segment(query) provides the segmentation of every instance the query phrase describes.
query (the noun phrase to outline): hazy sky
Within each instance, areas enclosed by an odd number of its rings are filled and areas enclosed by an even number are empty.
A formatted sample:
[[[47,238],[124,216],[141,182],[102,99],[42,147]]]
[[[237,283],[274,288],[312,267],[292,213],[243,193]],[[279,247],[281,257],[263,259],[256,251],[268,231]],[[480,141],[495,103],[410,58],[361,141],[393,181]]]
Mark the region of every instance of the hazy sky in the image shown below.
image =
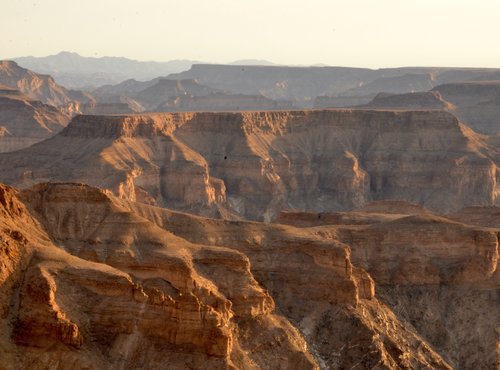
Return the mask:
[[[500,67],[500,0],[234,0],[81,0],[0,0],[0,58],[32,55],[39,56],[54,54],[62,50],[73,51],[85,56],[123,56],[140,60],[154,60],[191,59],[210,62],[227,62],[239,59],[264,59],[283,64],[321,64],[372,67],[426,65]]]

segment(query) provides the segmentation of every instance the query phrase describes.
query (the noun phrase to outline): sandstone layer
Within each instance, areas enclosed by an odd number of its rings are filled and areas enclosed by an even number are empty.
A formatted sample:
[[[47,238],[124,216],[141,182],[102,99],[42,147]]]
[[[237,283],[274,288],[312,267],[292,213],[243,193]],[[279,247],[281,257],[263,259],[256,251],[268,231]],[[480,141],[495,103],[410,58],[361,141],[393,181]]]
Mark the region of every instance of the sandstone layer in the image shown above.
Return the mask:
[[[499,335],[500,317],[497,307],[500,303],[499,242],[499,213],[497,207],[473,207],[462,210],[448,217],[439,216],[413,205],[381,202],[377,205],[346,214],[283,214],[280,221],[293,225],[304,226],[317,225],[313,230],[327,239],[343,241],[350,246],[352,263],[367,270],[376,282],[378,298],[389,306],[400,320],[410,324],[456,369],[500,369]]]
[[[252,275],[248,257],[232,249],[196,245],[175,236],[125,208],[119,202],[102,191],[83,185],[41,185],[21,193],[2,185],[0,192],[1,271],[0,300],[2,313],[1,320],[0,353],[2,369],[104,369],[174,368],[179,369],[245,369],[274,368],[317,369],[318,365],[302,336],[286,318],[275,313],[275,301],[257,282]]]
[[[424,341],[411,326],[400,321],[391,310],[377,299],[372,278],[364,271],[351,264],[349,250],[345,244],[334,240],[326,241],[310,232],[286,226],[204,219],[116,198],[101,190],[78,184],[38,184],[21,192],[2,185],[0,189],[0,233],[2,239],[0,301],[2,312],[0,342],[1,366],[6,369],[142,368],[211,369],[301,369],[371,367],[386,369],[413,368],[450,369],[449,365]]]
[[[8,152],[24,148],[54,135],[67,125],[70,120],[70,116],[59,109],[43,103],[39,101],[34,101],[22,94],[17,90],[4,86],[0,85],[0,152]]]
[[[399,94],[379,93],[369,102],[364,101],[360,98],[338,97],[333,98],[323,97],[317,100],[317,106],[325,107],[334,106],[343,99],[347,102],[352,102],[348,105],[364,109],[368,108],[383,109],[442,109],[450,112],[455,115],[465,124],[477,132],[484,134],[498,134],[500,130],[500,122],[498,118],[500,113],[500,81],[486,80],[484,81],[470,81],[449,83],[437,86],[430,91]]]
[[[450,212],[471,205],[489,206],[497,203],[497,166],[500,154],[485,139],[464,126],[452,115],[443,111],[401,111],[329,110],[320,111],[247,112],[241,113],[181,113],[120,116],[77,116],[59,135],[16,153],[0,154],[0,180],[9,184],[23,187],[48,180],[77,181],[108,189],[120,197],[217,217],[238,217],[271,221],[285,208],[315,212],[352,210],[375,200],[389,199],[410,201],[441,212]]]
[[[73,90],[69,90],[57,84],[51,76],[39,74],[19,66],[16,62],[4,60],[0,62],[0,84],[20,90],[25,95],[31,99],[54,106],[61,107],[65,106],[69,110],[72,103],[85,103],[92,100],[91,96],[82,92]]]

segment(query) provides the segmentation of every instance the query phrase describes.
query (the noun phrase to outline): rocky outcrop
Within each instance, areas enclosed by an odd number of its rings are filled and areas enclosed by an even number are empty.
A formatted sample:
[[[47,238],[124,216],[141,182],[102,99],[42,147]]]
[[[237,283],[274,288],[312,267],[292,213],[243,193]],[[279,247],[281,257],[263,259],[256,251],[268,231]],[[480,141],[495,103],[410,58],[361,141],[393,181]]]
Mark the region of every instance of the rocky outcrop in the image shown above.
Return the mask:
[[[496,369],[500,366],[497,349],[500,342],[496,328],[500,322],[500,317],[496,309],[499,303],[500,276],[498,272],[499,251],[498,242],[498,210],[493,207],[473,207],[458,211],[448,219],[407,204],[401,204],[380,202],[374,206],[341,215],[285,214],[281,221],[302,226],[307,222],[323,226],[310,230],[331,239],[343,241],[351,246],[351,258],[354,264],[367,270],[373,278],[377,287],[377,296],[389,306],[400,320],[411,324],[455,369]],[[384,208],[392,212],[384,214]]]
[[[127,104],[132,107],[130,103],[132,101],[141,106],[143,110],[159,112],[220,111],[265,110],[291,108],[292,104],[288,101],[276,101],[265,97],[259,94],[252,95],[227,93],[217,89],[201,84],[194,79],[175,80],[162,78],[158,78],[150,81],[140,82],[133,80],[129,80],[114,86],[104,86],[92,92],[99,101],[97,107],[106,105]],[[115,108],[115,113],[126,113]],[[86,113],[91,113],[87,109]]]
[[[341,229],[342,238],[350,243],[354,262],[370,271],[379,288],[381,297],[404,320],[412,323],[422,336],[428,339],[451,364],[460,369],[499,368],[498,358],[495,354],[499,341],[495,328],[500,322],[495,307],[499,304],[497,292],[500,282],[497,268],[498,260],[498,248],[497,231],[477,228],[451,222],[445,219],[429,216],[408,216],[398,220],[354,230]]]
[[[0,295],[3,313],[0,322],[2,326],[0,353],[3,369],[39,369],[55,366],[62,369],[79,368],[164,368],[166,362],[172,368],[314,369],[319,368],[301,335],[288,320],[274,312],[275,301],[253,278],[247,256],[232,249],[197,245],[177,237],[142,218],[102,191],[84,185],[68,184],[42,184],[19,195],[14,190],[1,187],[0,227],[2,242],[1,264],[7,267],[2,269]]]
[[[74,180],[109,189],[122,197],[214,216],[223,212],[251,219],[272,220],[284,209],[315,211],[344,211],[360,207],[371,201],[385,199],[404,200],[442,211],[452,211],[468,205],[491,205],[496,203],[498,154],[484,139],[460,124],[451,114],[440,111],[394,111],[338,110],[334,111],[299,111],[231,113],[181,113],[122,116],[78,116],[60,134],[49,140],[20,152],[0,155],[0,179],[12,185],[23,186],[49,180]]]
[[[135,203],[129,203],[135,212],[177,235],[197,243],[231,247],[240,251],[249,257],[254,275],[259,282],[269,290],[281,312],[295,323],[317,355],[322,368],[350,368],[354,366],[390,368],[444,368],[448,366],[437,358],[430,347],[421,341],[411,327],[401,323],[391,311],[377,299],[376,290],[371,277],[361,270],[350,264],[350,255],[347,246],[334,240],[327,241],[317,233],[276,225],[265,225],[256,223],[210,220]]]
[[[371,101],[357,104],[359,108],[390,109],[442,109],[450,112],[455,115],[465,124],[477,132],[490,135],[499,133],[498,118],[500,106],[500,82],[492,80],[471,81],[447,83],[437,86],[430,91],[413,93],[397,94],[380,93]],[[332,98],[324,97],[317,103],[324,107],[335,106],[337,100],[343,98]]]
[[[51,76],[38,74],[19,66],[15,61],[0,61],[0,84],[20,90],[25,95],[34,100],[40,101],[43,103],[59,107],[65,106],[75,100],[85,102],[91,99],[91,97],[80,92],[76,91],[69,91],[63,87],[57,84]]]
[[[70,120],[70,116],[59,109],[49,105],[36,101],[31,100],[17,90],[4,86],[0,86],[0,152],[6,152],[13,151],[27,147],[54,135],[67,125]]]
[[[324,242],[297,229],[253,223],[232,223],[193,217],[142,204],[123,201],[95,188],[79,184],[38,184],[20,193],[2,185],[0,189],[0,235],[2,239],[0,302],[2,308],[0,340],[2,367],[8,369],[39,369],[55,366],[62,369],[79,368],[164,368],[166,362],[171,368],[294,369],[344,368],[358,365],[394,369],[404,367],[449,369],[448,365],[408,326],[400,322],[392,312],[376,299],[373,281],[369,275],[351,264],[348,249],[340,243]]]

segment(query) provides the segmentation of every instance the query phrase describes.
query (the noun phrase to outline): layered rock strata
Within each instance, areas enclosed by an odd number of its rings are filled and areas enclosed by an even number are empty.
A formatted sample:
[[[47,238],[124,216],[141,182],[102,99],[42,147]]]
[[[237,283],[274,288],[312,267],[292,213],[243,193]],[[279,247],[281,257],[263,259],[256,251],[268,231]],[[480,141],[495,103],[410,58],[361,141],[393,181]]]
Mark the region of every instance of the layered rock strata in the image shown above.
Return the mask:
[[[239,217],[270,221],[284,209],[312,211],[342,211],[360,207],[373,200],[390,199],[410,201],[438,211],[453,211],[465,206],[497,204],[497,164],[500,157],[498,151],[483,138],[464,126],[451,114],[441,111],[403,111],[329,110],[228,113],[180,113],[120,116],[78,116],[57,136],[20,152],[0,155],[0,179],[11,185],[22,186],[49,180],[69,180],[83,182],[111,190],[120,197],[217,217]]]
[[[0,86],[0,152],[6,152],[13,151],[24,148],[41,141],[54,135],[67,125],[70,120],[70,116],[59,109],[41,102],[31,100],[17,90],[4,86]]]
[[[500,317],[496,308],[500,304],[499,243],[499,213],[496,207],[471,207],[457,212],[448,218],[436,215],[408,204],[400,204],[399,210],[395,202],[380,204],[347,214],[284,214],[279,220],[294,225],[315,224],[314,231],[327,239],[343,241],[350,246],[352,263],[367,270],[373,278],[377,287],[377,296],[390,307],[399,319],[415,328],[455,369],[500,369],[500,358],[498,354]]]
[[[276,314],[274,300],[257,282],[252,275],[248,257],[232,249],[196,245],[175,236],[125,208],[119,202],[102,191],[83,185],[41,185],[21,193],[2,185],[0,189],[0,230],[2,240],[0,302],[2,311],[0,345],[1,367],[5,369],[81,368],[92,369],[112,368],[241,369],[277,368],[318,369],[317,363],[300,333],[282,316]]]

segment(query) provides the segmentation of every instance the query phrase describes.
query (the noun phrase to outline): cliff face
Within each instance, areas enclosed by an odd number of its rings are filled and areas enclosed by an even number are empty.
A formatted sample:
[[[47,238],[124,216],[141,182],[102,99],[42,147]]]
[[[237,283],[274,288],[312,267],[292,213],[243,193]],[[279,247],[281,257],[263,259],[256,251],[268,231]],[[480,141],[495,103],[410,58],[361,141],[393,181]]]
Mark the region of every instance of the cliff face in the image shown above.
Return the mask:
[[[0,156],[0,179],[10,184],[21,186],[48,180],[74,180],[109,189],[124,198],[173,207],[212,216],[229,215],[253,219],[272,220],[284,208],[312,211],[333,211],[353,209],[373,200],[382,199],[406,200],[442,211],[452,211],[468,205],[491,205],[496,203],[497,186],[496,177],[498,154],[482,138],[460,124],[451,114],[440,111],[387,111],[340,110],[328,111],[249,112],[243,113],[181,113],[126,116],[78,116],[59,134],[53,138],[23,151]]]
[[[70,120],[70,116],[59,109],[49,105],[36,101],[31,100],[17,90],[0,85],[0,152],[6,152],[21,149],[43,140],[54,135],[67,125]]]
[[[449,369],[448,365],[408,326],[400,322],[387,306],[376,300],[374,282],[368,274],[352,265],[347,247],[339,242],[324,242],[312,235],[290,227],[238,222],[232,223],[193,217],[142,204],[124,201],[83,184],[41,184],[20,193],[2,185],[0,189],[0,233],[2,240],[0,302],[2,308],[0,340],[0,353],[3,369],[80,368],[94,369],[109,368],[174,368],[295,369],[344,368],[357,365],[393,369],[403,367],[418,368],[427,367]],[[275,305],[279,306],[279,316],[275,311]]]
[[[333,235],[329,238],[318,230],[296,229],[281,225],[209,220],[137,203],[129,203],[135,212],[179,236],[194,242],[222,246],[230,246],[248,255],[256,279],[267,288],[276,301],[277,307],[297,325],[317,355],[323,368],[351,368],[356,365],[365,368],[440,368],[446,365],[436,358],[428,344],[422,343],[411,326],[400,321],[394,313],[378,299],[378,293],[371,277],[362,270],[348,264],[346,258],[351,259],[349,249]],[[347,275],[351,281],[338,278]]]
[[[166,363],[170,367],[182,369],[245,368],[251,369],[266,368],[314,369],[318,367],[303,338],[287,319],[274,313],[274,300],[251,275],[248,257],[232,249],[195,245],[160,228],[126,208],[104,192],[84,185],[56,184],[38,186],[20,194],[2,185],[0,189],[0,230],[2,241],[0,302],[2,306],[0,345],[0,355],[4,369],[83,368],[91,369],[114,368],[164,368]]]
[[[169,99],[169,98],[183,96],[198,96],[200,97],[219,92],[219,90],[200,84],[194,79],[175,80],[167,79],[159,79],[155,84],[133,95],[133,98],[137,100],[149,110],[153,110],[161,104]]]
[[[367,270],[376,282],[378,297],[390,307],[399,319],[409,323],[456,369],[499,369],[500,359],[498,355],[500,317],[496,308],[499,304],[500,278],[498,267],[499,256],[498,229],[498,210],[494,207],[475,207],[462,210],[448,218],[436,215],[412,205],[381,202],[375,206],[344,214],[284,214],[279,220],[294,225],[302,225],[306,222],[324,226],[311,229],[325,237],[347,243],[351,249],[351,259],[354,264]]]
[[[335,106],[335,102],[344,99],[351,102],[351,106],[355,105],[363,109],[369,108],[382,109],[442,109],[448,111],[457,116],[459,120],[477,132],[484,134],[495,134],[499,133],[500,93],[500,82],[493,80],[485,81],[471,81],[447,83],[437,86],[430,91],[401,94],[378,93],[370,102],[356,101],[357,97],[335,98],[324,97],[317,99],[317,106]],[[391,89],[384,90],[379,91],[390,91]]]
[[[485,134],[494,134],[499,132],[500,98],[500,81],[469,81],[471,82],[451,83],[437,86],[434,90],[440,93],[446,100],[452,104],[451,111],[464,122],[476,131]]]

